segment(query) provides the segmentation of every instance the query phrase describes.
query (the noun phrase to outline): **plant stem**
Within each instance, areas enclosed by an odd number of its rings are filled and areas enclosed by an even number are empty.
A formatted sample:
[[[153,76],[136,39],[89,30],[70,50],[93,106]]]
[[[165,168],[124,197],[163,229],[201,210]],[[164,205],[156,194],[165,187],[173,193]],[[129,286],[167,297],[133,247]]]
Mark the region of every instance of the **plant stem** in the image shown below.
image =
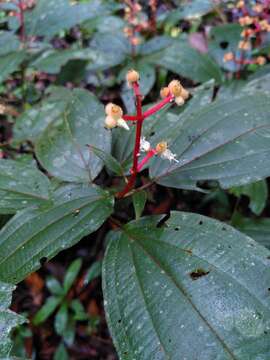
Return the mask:
[[[160,102],[154,106],[143,113],[143,119],[144,119],[154,114],[163,108],[166,104],[170,103],[173,99],[174,98],[173,95],[169,95]]]
[[[18,0],[19,12],[20,31],[20,39],[22,43],[24,43],[26,39],[25,32],[25,24],[24,11],[24,7],[23,0]]]
[[[118,197],[121,198],[133,188],[136,178],[138,170],[138,159],[140,147],[140,142],[142,129],[143,119],[144,121],[142,110],[142,96],[140,92],[139,84],[137,82],[133,84],[133,88],[136,99],[136,114],[137,120],[136,125],[136,129],[135,144],[133,152],[133,160],[132,173],[126,186],[122,192],[118,193]]]

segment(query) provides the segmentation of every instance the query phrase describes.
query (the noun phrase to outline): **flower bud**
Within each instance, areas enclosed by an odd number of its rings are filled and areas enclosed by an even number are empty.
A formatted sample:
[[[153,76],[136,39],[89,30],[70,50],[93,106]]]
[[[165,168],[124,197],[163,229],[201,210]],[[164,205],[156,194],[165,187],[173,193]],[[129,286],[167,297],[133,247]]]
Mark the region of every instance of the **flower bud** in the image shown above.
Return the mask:
[[[184,98],[181,96],[175,98],[175,102],[178,106],[182,106],[185,102]]]
[[[105,126],[107,129],[111,129],[117,126],[117,120],[113,119],[111,116],[107,116],[105,119]]]
[[[265,57],[261,56],[258,56],[256,59],[256,63],[259,65],[263,65],[267,62],[266,61]]]
[[[169,83],[168,87],[172,95],[174,95],[176,97],[181,96],[181,91],[182,93],[183,88],[180,82],[181,81],[175,80],[174,80]]]
[[[234,60],[234,54],[231,52],[227,53],[226,53],[223,58],[224,63],[225,62]]]
[[[189,93],[186,89],[183,88],[181,93],[181,97],[185,100],[187,100],[188,99],[190,94]]]
[[[169,97],[170,91],[169,87],[164,87],[160,90],[160,94],[161,98],[166,98],[168,95]]]
[[[132,69],[128,71],[126,77],[127,82],[130,87],[133,83],[134,83],[138,82],[140,77],[139,78],[139,73],[136,71]]]
[[[168,147],[167,142],[163,141],[159,143],[156,146],[156,151],[158,155],[159,153],[159,155],[163,153],[163,152],[167,150]]]
[[[123,111],[121,107],[115,104],[111,103],[110,103],[106,105],[105,109],[105,113],[109,116],[116,120],[121,119],[123,115]]]

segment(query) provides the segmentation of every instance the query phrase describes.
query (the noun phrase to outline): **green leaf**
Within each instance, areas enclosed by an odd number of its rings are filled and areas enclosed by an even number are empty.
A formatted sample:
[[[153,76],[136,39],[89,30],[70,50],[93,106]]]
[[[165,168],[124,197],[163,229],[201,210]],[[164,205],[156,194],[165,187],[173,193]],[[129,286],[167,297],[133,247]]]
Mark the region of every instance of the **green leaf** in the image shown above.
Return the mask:
[[[65,276],[63,285],[65,293],[67,294],[77,277],[80,271],[82,265],[82,261],[79,257],[78,259],[74,260],[68,268]]]
[[[33,324],[36,325],[42,324],[44,322],[51,316],[58,306],[61,303],[62,299],[61,297],[50,296],[42,307],[35,315],[33,319]]]
[[[53,295],[62,296],[64,296],[65,293],[64,290],[59,282],[56,278],[52,277],[48,277],[46,280],[46,285],[47,287]]]
[[[214,180],[219,182],[222,187],[227,188],[257,181],[266,177],[270,174],[269,157],[270,133],[270,116],[269,97],[262,94],[247,96],[226,101],[218,101],[206,107],[186,118],[167,133],[164,139],[168,139],[171,151],[176,154],[179,163],[171,163],[167,160],[157,158],[153,161],[150,171],[151,177],[161,184],[178,188],[195,188],[197,181]]]
[[[53,0],[39,0],[33,10],[26,13],[25,20],[26,31],[28,36],[44,36],[48,39],[56,34],[61,30],[67,30],[74,26],[79,24],[88,19],[93,19],[97,16],[108,13],[109,8],[100,1],[98,0],[94,0],[86,4],[70,4],[69,0],[59,0],[56,2]]]
[[[214,3],[210,0],[194,0],[190,1],[186,0],[182,1],[183,0],[174,0],[174,3],[179,6],[178,8],[173,10],[169,19],[178,19],[176,20],[185,19],[190,20],[194,19],[198,19],[209,12],[214,8]]]
[[[0,55],[1,57],[10,53],[14,53],[14,52],[19,50],[20,43],[18,37],[11,32],[9,31],[3,31],[5,32],[0,32]]]
[[[134,209],[135,211],[135,215],[136,219],[139,219],[141,216],[143,212],[145,205],[145,204],[147,200],[147,193],[144,191],[140,191],[135,193],[134,193],[132,197]]]
[[[13,139],[15,143],[24,141],[29,140],[35,142],[42,133],[47,127],[50,123],[54,122],[62,116],[66,110],[70,99],[70,92],[68,89],[60,87],[56,87],[52,89],[50,96],[46,99],[40,104],[36,106],[30,108],[25,111],[17,118],[13,128]]]
[[[252,212],[257,215],[260,215],[261,213],[264,209],[265,208],[268,196],[268,191],[267,184],[266,180],[261,180],[261,181],[230,189],[230,193],[231,193],[238,197],[241,197],[241,195],[245,195],[249,197],[250,201],[249,206]]]
[[[107,218],[113,212],[113,200],[108,193],[94,186],[69,185],[61,188],[56,192],[54,205],[44,209],[37,209],[29,208],[18,213],[4,226],[0,232],[0,279],[4,281],[10,279],[13,284],[24,279],[27,275],[40,267],[40,261],[50,259],[62,250],[71,246],[78,242],[83,237],[98,229]]]
[[[73,319],[77,321],[82,321],[89,320],[89,316],[85,311],[83,306],[79,300],[78,299],[74,299],[71,303],[70,306],[74,312],[74,314]]]
[[[136,359],[196,359],[241,360],[254,359],[259,357],[263,360],[268,360],[270,352],[270,310],[269,281],[270,275],[269,260],[270,252],[234,229],[215,220],[191,213],[172,212],[166,227],[160,228],[144,223],[144,219],[125,225],[121,231],[111,232],[109,236],[110,242],[108,246],[103,264],[103,280],[104,302],[109,327],[120,358],[125,360]]]
[[[222,74],[220,69],[218,65],[206,54],[202,54],[197,51],[189,46],[187,42],[181,41],[175,41],[172,45],[164,50],[145,57],[145,61],[152,63],[156,65],[164,67],[169,70],[179,75],[187,78],[197,82],[204,82],[213,79],[215,79],[217,83],[222,83]]]
[[[26,56],[26,55],[25,51],[21,50],[21,51],[14,52],[1,56],[0,61],[0,83],[7,79],[9,75],[18,70],[19,67],[21,63],[25,60]]]
[[[93,146],[89,146],[89,150],[91,151],[98,157],[103,161],[106,167],[117,175],[120,176],[124,176],[124,170],[120,163],[112,156],[110,154],[103,151]]]
[[[220,66],[229,71],[238,71],[239,67],[234,61],[224,62],[224,55],[232,51],[236,56],[240,58],[241,54],[238,50],[238,44],[241,39],[240,35],[243,28],[238,24],[225,24],[213,27],[210,32],[208,44],[209,46],[209,52],[217,62]]]
[[[12,298],[12,293],[16,288],[12,285],[0,282],[0,331],[1,335],[0,348],[0,355],[1,359],[6,358],[10,355],[10,353],[12,346],[12,342],[10,338],[11,333],[14,328],[19,325],[24,323],[25,319],[21,316],[9,310],[11,304]]]
[[[84,283],[86,285],[90,283],[93,280],[101,275],[102,263],[102,261],[95,261],[90,267],[87,272],[85,276]]]
[[[270,249],[270,219],[266,218],[255,219],[249,218],[240,218],[242,219],[238,219],[237,223],[235,225],[238,229],[244,233],[252,238],[260,244]]]
[[[104,129],[104,119],[105,115],[103,106],[94,95],[85,90],[77,89],[69,92],[68,99],[69,103],[61,118],[48,126],[36,143],[36,153],[39,160],[43,166],[53,175],[61,180],[73,182],[88,182],[93,180],[99,173],[103,166],[103,161],[89,152],[88,144],[95,146],[106,152],[110,152],[111,142],[111,136],[110,132]]]
[[[34,166],[28,165],[18,161],[1,159],[0,162],[0,214],[11,214],[26,207],[49,203],[50,195],[50,184],[49,179]]]
[[[64,344],[62,342],[58,347],[53,357],[53,360],[67,360],[69,359],[69,355],[66,349]]]
[[[64,334],[68,321],[68,307],[66,302],[64,302],[61,306],[59,310],[57,312],[55,317],[54,326],[57,334],[61,336]]]

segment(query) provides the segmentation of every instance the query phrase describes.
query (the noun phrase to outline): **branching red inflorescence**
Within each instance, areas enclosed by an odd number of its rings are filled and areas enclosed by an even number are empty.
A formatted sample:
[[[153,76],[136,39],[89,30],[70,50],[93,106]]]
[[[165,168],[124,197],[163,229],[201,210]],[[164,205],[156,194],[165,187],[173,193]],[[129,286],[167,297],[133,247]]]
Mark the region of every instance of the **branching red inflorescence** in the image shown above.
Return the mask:
[[[185,101],[189,96],[188,91],[183,88],[179,81],[175,80],[171,81],[168,87],[162,89],[161,92],[162,100],[158,103],[144,112],[142,110],[142,99],[143,97],[140,90],[139,81],[139,74],[134,70],[130,70],[127,75],[127,81],[129,86],[133,89],[136,101],[136,115],[123,115],[122,109],[117,105],[110,103],[106,105],[105,110],[107,116],[105,120],[105,125],[109,130],[117,126],[130,130],[125,121],[132,121],[136,126],[135,143],[133,153],[133,164],[130,171],[131,175],[124,189],[118,193],[118,197],[122,198],[133,189],[138,172],[142,170],[144,166],[153,156],[158,155],[165,159],[176,161],[175,156],[168,148],[166,142],[162,142],[157,144],[156,148],[152,148],[149,142],[142,138],[142,129],[144,120],[162,109],[168,104],[174,102],[179,105],[183,105]],[[139,163],[139,159],[141,148],[143,148],[142,151],[146,152],[146,156]]]

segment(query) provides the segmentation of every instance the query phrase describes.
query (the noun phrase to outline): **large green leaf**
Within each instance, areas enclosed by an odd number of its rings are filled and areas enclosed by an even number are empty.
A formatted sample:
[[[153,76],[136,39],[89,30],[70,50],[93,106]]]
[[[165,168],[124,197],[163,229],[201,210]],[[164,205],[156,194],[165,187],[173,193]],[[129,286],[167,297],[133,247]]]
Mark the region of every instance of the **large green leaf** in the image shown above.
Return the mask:
[[[173,212],[167,224],[169,228],[158,228],[143,219],[126,225],[119,231],[110,233],[109,237],[110,241],[103,264],[103,286],[108,324],[121,359],[152,360],[156,359],[217,360],[268,360],[270,355],[270,308],[269,285],[270,273],[269,260],[270,252],[251,239],[232,228],[217,221],[195,214]]]
[[[47,127],[51,123],[55,121],[61,117],[65,111],[69,102],[69,98],[70,94],[69,90],[61,87],[55,87],[52,91],[51,96],[44,100],[39,104],[26,110],[17,118],[13,128],[13,140],[15,143],[24,141],[29,140],[35,142],[37,139]]]
[[[12,347],[12,343],[10,338],[11,332],[14,328],[20,324],[26,321],[22,316],[20,316],[9,310],[12,298],[12,292],[16,288],[12,285],[0,282],[0,336],[1,334],[0,341],[0,355],[1,359],[6,358],[9,356]]]
[[[155,53],[146,57],[146,61],[163,67],[175,73],[190,79],[196,82],[204,82],[209,80],[214,79],[219,83],[222,81],[222,74],[220,69],[218,65],[206,54],[201,54],[196,50],[190,47],[188,43],[183,41],[175,41],[172,45],[161,51]]]
[[[238,219],[237,223],[235,225],[239,230],[251,237],[259,243],[264,246],[270,249],[270,219],[268,218],[253,219],[251,218],[240,218],[242,219]]]
[[[7,79],[8,76],[14,72],[17,71],[21,63],[25,60],[26,56],[26,52],[22,50],[21,51],[13,52],[9,53],[0,57],[0,83]]]
[[[11,32],[9,31],[3,31],[5,32],[0,32],[0,56],[3,56],[16,51],[19,49],[20,43],[18,37]]]
[[[93,19],[97,16],[107,14],[109,9],[101,0],[93,0],[86,4],[72,5],[69,0],[57,0],[57,2],[53,0],[39,0],[34,9],[26,14],[26,31],[29,36],[44,36],[49,38],[56,34],[61,30],[70,28],[88,19]]]
[[[178,124],[165,135],[165,140],[169,140],[170,149],[177,155],[178,163],[171,163],[167,160],[156,158],[151,168],[151,177],[161,184],[178,188],[195,188],[197,181],[214,180],[219,182],[222,187],[227,188],[257,181],[269,175],[270,163],[269,157],[270,147],[270,116],[269,97],[262,94],[247,96],[226,101],[219,101],[204,108]]]
[[[36,153],[39,160],[44,167],[52,174],[58,178],[66,181],[85,182],[92,181],[102,169],[103,161],[92,153],[87,146],[88,143],[106,152],[110,152],[111,142],[111,136],[110,132],[104,129],[104,119],[105,115],[103,106],[94,95],[85,90],[77,89],[69,92],[65,100],[67,101],[67,106],[60,119],[50,124],[36,143]]]
[[[45,209],[39,209],[29,208],[17,213],[2,229],[0,233],[0,279],[4,281],[10,281],[12,283],[16,283],[22,280],[30,273],[38,269],[43,261],[51,258],[62,250],[71,246],[77,242],[83,237],[98,229],[99,227],[111,213],[113,209],[113,201],[108,193],[94,186],[85,187],[81,186],[68,185],[58,190],[55,195],[55,201],[53,205]]]
[[[2,159],[0,162],[0,214],[11,214],[19,210],[29,206],[46,204],[49,200],[50,196],[50,183],[48,178],[35,167],[31,165],[27,165],[21,162],[12,160],[6,160]]]

